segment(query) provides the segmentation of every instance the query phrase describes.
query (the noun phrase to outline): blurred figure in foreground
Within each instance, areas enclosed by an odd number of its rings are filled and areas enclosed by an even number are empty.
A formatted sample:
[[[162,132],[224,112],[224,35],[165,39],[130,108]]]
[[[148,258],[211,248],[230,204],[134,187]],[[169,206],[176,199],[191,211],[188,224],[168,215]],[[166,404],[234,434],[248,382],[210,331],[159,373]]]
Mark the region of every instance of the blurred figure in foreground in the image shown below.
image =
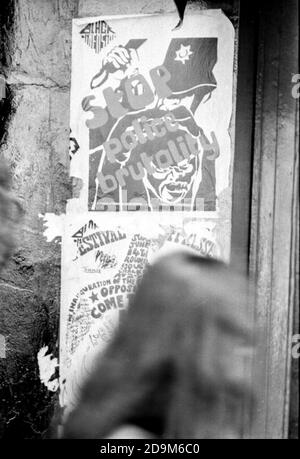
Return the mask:
[[[253,397],[250,380],[253,338],[253,330],[247,312],[247,284],[222,262],[182,252],[163,257],[148,268],[136,291],[125,317],[113,340],[97,363],[94,372],[83,388],[79,404],[67,419],[64,431],[64,438],[170,438],[239,438],[242,434],[243,418],[251,412]]]

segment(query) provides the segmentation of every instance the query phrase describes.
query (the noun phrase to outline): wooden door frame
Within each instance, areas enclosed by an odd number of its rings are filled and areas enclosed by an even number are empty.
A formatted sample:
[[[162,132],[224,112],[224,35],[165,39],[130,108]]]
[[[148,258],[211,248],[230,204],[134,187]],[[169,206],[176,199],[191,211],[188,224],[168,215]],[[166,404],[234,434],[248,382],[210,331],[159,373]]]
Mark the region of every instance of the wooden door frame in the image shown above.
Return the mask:
[[[239,24],[238,49],[238,68],[236,98],[235,133],[233,174],[232,193],[232,216],[231,239],[231,263],[244,273],[249,273],[250,234],[252,178],[252,174],[254,150],[254,130],[255,108],[256,82],[257,55],[256,51],[257,43],[257,31],[258,21],[257,17],[258,13],[252,2],[240,1]]]
[[[232,262],[244,272],[248,272],[256,283],[256,296],[255,319],[261,333],[265,338],[260,344],[258,356],[262,371],[258,404],[252,437],[269,438],[287,438],[290,420],[289,411],[291,400],[291,344],[292,334],[295,329],[295,312],[299,298],[299,256],[297,250],[299,246],[299,186],[299,161],[298,154],[299,134],[298,125],[299,101],[292,97],[292,75],[299,73],[298,49],[297,0],[265,0],[261,2],[240,1],[240,16],[235,149],[233,188],[231,256]]]

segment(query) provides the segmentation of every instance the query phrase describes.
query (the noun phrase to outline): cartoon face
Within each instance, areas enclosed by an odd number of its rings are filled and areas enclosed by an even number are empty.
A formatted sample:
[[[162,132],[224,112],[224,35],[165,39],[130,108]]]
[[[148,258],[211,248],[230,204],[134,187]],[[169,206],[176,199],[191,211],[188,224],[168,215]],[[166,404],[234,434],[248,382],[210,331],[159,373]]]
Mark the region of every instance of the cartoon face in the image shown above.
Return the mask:
[[[175,204],[181,201],[187,196],[193,185],[197,171],[199,161],[197,157],[192,156],[188,159],[185,159],[175,165],[171,165],[165,168],[159,168],[152,160],[153,174],[148,174],[146,180],[145,180],[148,191],[152,191],[155,196],[165,203],[170,204]]]
[[[191,189],[200,166],[200,156],[190,155],[188,158],[186,157],[174,164],[164,167],[160,167],[155,160],[151,162],[153,169],[153,173],[148,175],[145,181],[148,189],[158,198],[166,204],[174,204],[178,203],[188,196]],[[174,98],[164,99],[163,104],[163,109],[171,111],[179,107],[189,109],[193,102],[194,95],[183,98]],[[184,129],[190,134],[195,122],[189,111],[181,121],[181,126],[185,125]],[[183,130],[179,129],[176,135],[183,134]]]

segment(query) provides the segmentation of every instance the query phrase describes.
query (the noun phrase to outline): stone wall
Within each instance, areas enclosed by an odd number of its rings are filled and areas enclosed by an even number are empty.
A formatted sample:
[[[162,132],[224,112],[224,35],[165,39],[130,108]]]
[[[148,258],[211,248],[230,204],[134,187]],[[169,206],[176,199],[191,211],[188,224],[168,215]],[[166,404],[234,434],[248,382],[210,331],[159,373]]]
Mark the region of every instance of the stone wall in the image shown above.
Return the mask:
[[[37,358],[37,354],[42,347],[48,346],[48,353],[58,354],[58,335],[60,272],[60,245],[53,243],[48,244],[42,234],[44,225],[38,215],[47,212],[64,213],[66,200],[70,195],[68,168],[69,101],[71,53],[71,20],[77,13],[77,0],[20,0],[7,2],[7,15],[2,15],[1,39],[2,65],[0,72],[6,76],[9,99],[4,101],[6,108],[3,117],[8,120],[2,133],[1,156],[5,157],[13,173],[13,191],[24,207],[25,215],[19,233],[17,248],[5,270],[0,273],[0,329],[3,351],[0,360],[0,394],[1,406],[0,437],[9,438],[14,437],[37,438],[45,434],[54,411],[57,395],[49,390],[41,383]]]

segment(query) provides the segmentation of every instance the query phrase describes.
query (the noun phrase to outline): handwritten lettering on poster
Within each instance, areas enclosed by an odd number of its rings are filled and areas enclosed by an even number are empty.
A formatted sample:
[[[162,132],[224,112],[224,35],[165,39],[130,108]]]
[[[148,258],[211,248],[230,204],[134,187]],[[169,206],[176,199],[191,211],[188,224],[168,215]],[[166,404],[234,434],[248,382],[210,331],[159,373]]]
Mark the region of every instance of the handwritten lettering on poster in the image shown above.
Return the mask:
[[[96,353],[104,349],[111,338],[122,317],[126,312],[129,300],[148,265],[158,257],[171,251],[186,250],[210,257],[220,257],[222,253],[220,234],[217,221],[207,220],[186,216],[182,219],[182,213],[174,212],[170,216],[166,213],[146,214],[142,220],[137,213],[110,214],[110,218],[104,223],[102,212],[88,212],[77,216],[71,215],[66,217],[63,254],[62,295],[61,328],[60,353],[61,401],[64,406],[74,403],[82,383],[91,370]]]

